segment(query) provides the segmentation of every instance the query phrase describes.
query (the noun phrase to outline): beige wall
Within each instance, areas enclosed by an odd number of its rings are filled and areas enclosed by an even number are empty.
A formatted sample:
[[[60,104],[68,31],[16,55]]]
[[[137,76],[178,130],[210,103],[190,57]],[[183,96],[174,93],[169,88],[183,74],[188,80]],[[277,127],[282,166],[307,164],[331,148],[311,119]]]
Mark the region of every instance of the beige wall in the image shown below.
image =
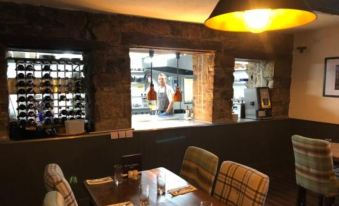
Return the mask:
[[[293,118],[323,122],[334,123],[339,124],[339,98],[327,97],[323,97],[324,61],[326,57],[330,57],[339,56],[339,26],[337,26],[320,29],[313,31],[298,33],[295,35],[294,46],[292,72],[292,79],[290,92],[291,96],[289,113],[289,117]],[[301,46],[305,46],[308,48],[301,54],[296,48]]]

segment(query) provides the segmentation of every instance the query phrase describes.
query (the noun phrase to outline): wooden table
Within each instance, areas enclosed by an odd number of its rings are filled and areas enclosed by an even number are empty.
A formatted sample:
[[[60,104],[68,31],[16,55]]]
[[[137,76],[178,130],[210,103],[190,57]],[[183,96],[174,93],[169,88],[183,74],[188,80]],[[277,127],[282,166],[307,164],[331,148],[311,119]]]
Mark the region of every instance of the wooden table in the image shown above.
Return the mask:
[[[125,179],[122,183],[117,186],[112,182],[109,182],[104,184],[92,185],[88,185],[85,180],[85,186],[89,193],[95,205],[100,206],[128,201],[132,201],[135,206],[139,206],[139,197],[138,193],[140,184],[148,184],[150,187],[150,194],[149,196],[150,206],[154,205],[187,206],[199,206],[202,200],[207,200],[213,202],[213,206],[225,205],[224,204],[213,198],[206,193],[198,189],[196,191],[172,197],[172,195],[167,193],[161,196],[157,195],[156,186],[156,174],[160,171],[166,173],[166,191],[168,190],[187,185],[188,183],[183,179],[172,172],[164,168],[157,168],[152,170],[142,171],[141,177],[137,180],[129,179]]]
[[[331,146],[331,150],[333,159],[334,160],[332,161],[339,162],[339,143],[333,143],[332,141]]]

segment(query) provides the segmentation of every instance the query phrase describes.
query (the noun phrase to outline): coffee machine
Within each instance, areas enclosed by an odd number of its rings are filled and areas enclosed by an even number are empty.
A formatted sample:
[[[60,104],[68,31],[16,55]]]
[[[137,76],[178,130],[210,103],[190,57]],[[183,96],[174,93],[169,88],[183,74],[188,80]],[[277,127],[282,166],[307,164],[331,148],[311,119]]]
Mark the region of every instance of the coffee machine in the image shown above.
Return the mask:
[[[272,107],[270,98],[269,89],[268,87],[258,87],[256,88],[249,88],[245,89],[244,93],[245,107],[245,114],[246,118],[253,119],[263,119],[270,118],[272,115]]]

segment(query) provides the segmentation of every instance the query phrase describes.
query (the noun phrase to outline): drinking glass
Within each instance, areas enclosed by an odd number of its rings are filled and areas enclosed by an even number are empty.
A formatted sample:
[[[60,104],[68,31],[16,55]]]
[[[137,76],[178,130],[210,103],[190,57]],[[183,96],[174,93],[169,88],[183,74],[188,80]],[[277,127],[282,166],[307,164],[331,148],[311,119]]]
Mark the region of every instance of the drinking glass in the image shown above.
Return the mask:
[[[212,205],[214,204],[209,201],[201,201],[200,204],[200,206],[214,206]]]
[[[323,140],[330,142],[329,143],[333,142],[332,141],[332,139],[331,138],[327,138]]]
[[[161,172],[157,174],[157,191],[158,195],[164,195],[166,192],[166,177],[165,173]]]
[[[114,166],[114,174],[113,178],[114,182],[116,185],[117,187],[121,182],[122,184],[122,165],[117,164],[115,165]]]
[[[140,206],[147,206],[149,203],[149,185],[140,185],[139,192],[139,194]]]

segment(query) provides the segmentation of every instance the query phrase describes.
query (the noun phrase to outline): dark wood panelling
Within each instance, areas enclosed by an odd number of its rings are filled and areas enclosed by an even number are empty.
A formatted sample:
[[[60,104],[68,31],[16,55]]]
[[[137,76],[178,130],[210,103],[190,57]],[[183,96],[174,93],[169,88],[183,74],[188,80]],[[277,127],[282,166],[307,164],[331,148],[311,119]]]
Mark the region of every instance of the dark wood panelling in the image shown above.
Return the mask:
[[[86,196],[82,186],[82,181],[87,178],[101,177],[111,175],[113,171],[113,164],[118,162],[121,155],[142,152],[144,169],[163,166],[177,173],[180,169],[182,159],[185,149],[190,145],[202,147],[218,155],[221,160],[233,160],[248,165],[268,174],[271,171],[293,166],[292,155],[289,140],[289,120],[285,120],[278,120],[222,125],[145,131],[135,132],[135,138],[129,139],[112,141],[108,135],[93,137],[87,137],[75,139],[53,140],[40,140],[33,142],[17,142],[0,144],[0,179],[1,183],[0,200],[0,205],[5,206],[22,205],[22,199],[29,205],[40,205],[45,192],[43,181],[43,171],[46,164],[52,162],[59,163],[67,177],[74,175],[78,177],[79,183],[76,187],[77,198],[81,199]]]

